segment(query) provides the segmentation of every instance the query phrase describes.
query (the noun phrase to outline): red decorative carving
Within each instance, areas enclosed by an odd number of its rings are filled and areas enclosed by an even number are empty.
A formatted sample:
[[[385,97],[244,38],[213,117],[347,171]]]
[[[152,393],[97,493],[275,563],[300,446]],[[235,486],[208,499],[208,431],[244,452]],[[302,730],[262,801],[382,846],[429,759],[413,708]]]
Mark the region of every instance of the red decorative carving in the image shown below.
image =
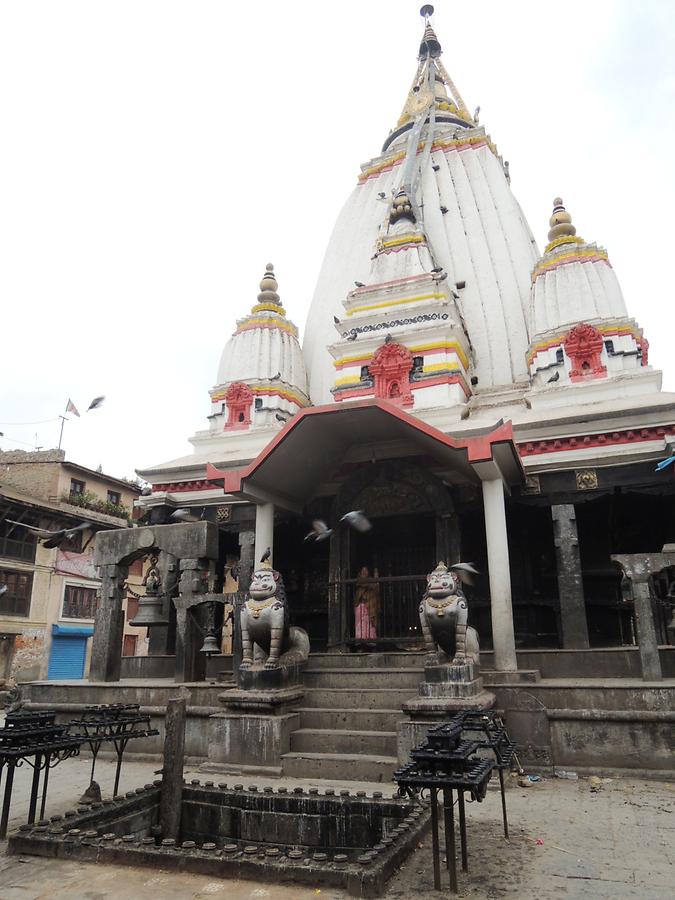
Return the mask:
[[[642,337],[637,340],[638,346],[641,352],[641,364],[643,367],[648,365],[649,342],[646,338]]]
[[[414,402],[409,377],[413,362],[412,353],[403,345],[396,343],[386,343],[376,351],[369,365],[369,370],[374,379],[374,389],[375,397],[379,399],[385,399],[403,406],[412,406]]]
[[[521,457],[561,451],[586,450],[593,447],[637,443],[648,441],[662,441],[665,436],[675,434],[675,424],[662,426],[641,428],[629,430],[590,434],[530,441],[517,444],[518,452]]]
[[[603,336],[598,329],[587,323],[580,323],[571,330],[564,341],[564,348],[573,365],[570,371],[570,378],[573,382],[606,376],[607,370],[601,361],[601,354],[603,347]]]
[[[152,492],[187,492],[207,490],[213,490],[213,485],[206,480],[194,480],[190,481],[167,483],[158,483],[152,486]]]
[[[228,418],[224,429],[240,429],[247,428],[251,423],[251,408],[254,397],[253,392],[247,384],[240,382],[234,382],[228,388],[225,394],[225,400],[228,412]]]

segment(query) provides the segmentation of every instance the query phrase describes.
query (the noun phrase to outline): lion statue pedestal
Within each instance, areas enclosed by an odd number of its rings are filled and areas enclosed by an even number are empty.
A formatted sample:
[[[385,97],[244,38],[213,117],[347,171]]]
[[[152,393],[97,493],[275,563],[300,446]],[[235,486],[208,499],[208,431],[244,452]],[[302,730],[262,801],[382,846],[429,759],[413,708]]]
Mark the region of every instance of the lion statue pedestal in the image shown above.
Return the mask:
[[[241,610],[242,660],[237,676],[237,688],[223,692],[218,696],[226,711],[211,716],[209,758],[212,768],[217,771],[278,775],[282,772],[281,756],[290,750],[290,735],[301,724],[297,707],[304,694],[301,677],[310,649],[308,634],[304,630],[289,625],[289,613],[282,575],[264,562],[254,572],[247,598]]]
[[[424,740],[429,729],[450,716],[457,709],[489,709],[495,704],[495,695],[484,690],[480,672],[478,635],[474,628],[468,626],[468,605],[461,586],[461,566],[455,569],[440,562],[427,578],[427,588],[419,607],[421,625],[427,652],[424,669],[424,678],[418,689],[419,697],[403,704],[403,710],[410,718],[398,725],[398,756],[401,763],[407,762],[412,749]]]

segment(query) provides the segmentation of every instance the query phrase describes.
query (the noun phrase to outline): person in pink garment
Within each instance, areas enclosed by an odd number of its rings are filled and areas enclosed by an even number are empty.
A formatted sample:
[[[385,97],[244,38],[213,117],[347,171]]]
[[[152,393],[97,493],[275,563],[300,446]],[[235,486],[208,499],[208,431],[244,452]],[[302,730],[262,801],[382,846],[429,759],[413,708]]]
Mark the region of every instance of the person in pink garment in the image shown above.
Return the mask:
[[[354,600],[355,630],[355,640],[366,642],[374,642],[377,637],[377,624],[379,611],[380,593],[377,569],[374,573],[374,577],[371,577],[368,567],[364,566],[360,569],[357,579]]]

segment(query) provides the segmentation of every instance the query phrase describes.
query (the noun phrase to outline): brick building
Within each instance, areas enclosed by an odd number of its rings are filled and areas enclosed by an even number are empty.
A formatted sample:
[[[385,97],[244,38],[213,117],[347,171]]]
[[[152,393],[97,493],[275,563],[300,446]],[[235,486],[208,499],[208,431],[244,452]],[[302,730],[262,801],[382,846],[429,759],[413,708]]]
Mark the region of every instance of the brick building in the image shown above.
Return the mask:
[[[0,680],[24,681],[54,677],[82,677],[88,670],[88,661],[99,583],[93,561],[95,535],[98,530],[116,528],[131,523],[134,501],[141,491],[136,485],[89,469],[66,460],[64,450],[0,452],[0,585],[7,587],[0,597]],[[59,547],[47,548],[26,525],[53,531],[89,522],[92,527],[77,533]],[[125,652],[130,656],[145,650],[145,629],[135,629],[125,623]],[[139,565],[129,576],[130,587],[140,586],[142,570]],[[135,601],[131,595],[127,618],[133,618]]]

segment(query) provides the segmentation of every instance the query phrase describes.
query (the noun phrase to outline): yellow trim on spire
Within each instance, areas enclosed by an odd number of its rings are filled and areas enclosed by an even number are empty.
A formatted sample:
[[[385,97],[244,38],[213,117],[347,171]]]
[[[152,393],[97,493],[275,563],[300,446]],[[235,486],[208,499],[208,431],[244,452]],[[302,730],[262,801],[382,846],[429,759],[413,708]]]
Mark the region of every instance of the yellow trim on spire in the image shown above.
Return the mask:
[[[436,293],[421,295],[411,297],[407,297],[396,300],[390,300],[373,304],[365,305],[353,308],[347,311],[347,316],[351,316],[358,312],[384,308],[419,302],[431,299],[447,299],[446,294]]]
[[[380,239],[378,248],[385,249],[405,244],[426,243],[426,238],[422,235],[417,235],[412,233],[408,233],[392,239]]]

